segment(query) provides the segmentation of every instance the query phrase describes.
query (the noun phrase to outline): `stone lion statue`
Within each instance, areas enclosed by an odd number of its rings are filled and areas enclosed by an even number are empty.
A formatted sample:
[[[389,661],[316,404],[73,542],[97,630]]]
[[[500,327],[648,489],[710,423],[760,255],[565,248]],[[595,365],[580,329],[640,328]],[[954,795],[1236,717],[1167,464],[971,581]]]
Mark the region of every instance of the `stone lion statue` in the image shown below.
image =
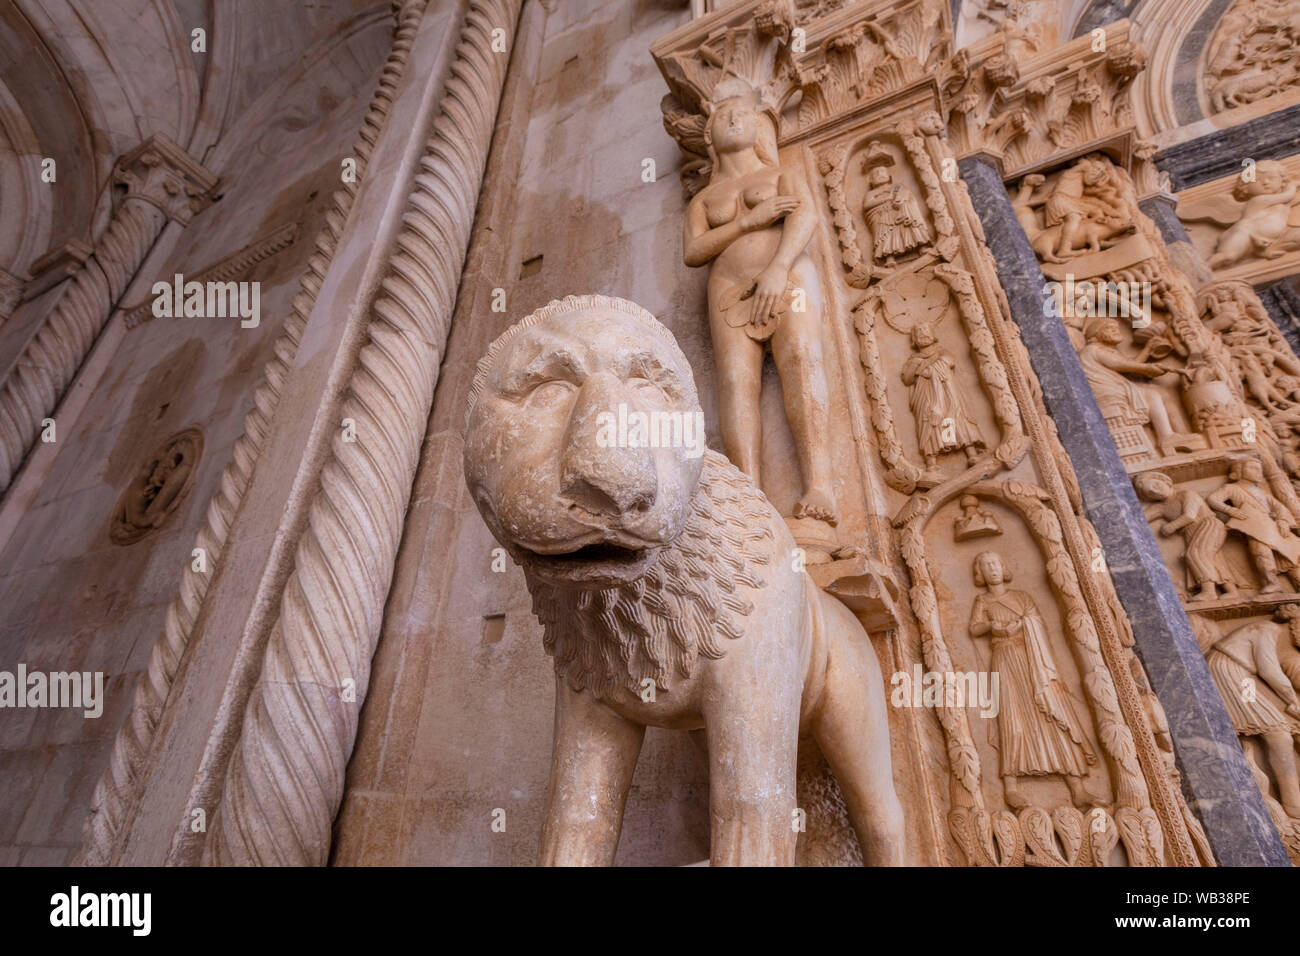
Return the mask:
[[[749,478],[698,440],[687,443],[682,421],[703,422],[690,368],[670,332],[639,305],[593,294],[554,301],[513,326],[491,345],[471,386],[463,464],[471,494],[492,534],[522,567],[557,675],[552,771],[540,856],[544,865],[610,865],[615,857],[625,802],[646,726],[705,731],[710,769],[711,861],[713,865],[791,864],[797,843],[796,758],[801,734],[816,741],[840,785],[845,806],[867,864],[903,863],[903,814],[893,786],[887,714],[879,665],[868,637],[852,613],[803,574],[785,522]],[[637,412],[650,419],[653,433],[615,423],[635,421]]]

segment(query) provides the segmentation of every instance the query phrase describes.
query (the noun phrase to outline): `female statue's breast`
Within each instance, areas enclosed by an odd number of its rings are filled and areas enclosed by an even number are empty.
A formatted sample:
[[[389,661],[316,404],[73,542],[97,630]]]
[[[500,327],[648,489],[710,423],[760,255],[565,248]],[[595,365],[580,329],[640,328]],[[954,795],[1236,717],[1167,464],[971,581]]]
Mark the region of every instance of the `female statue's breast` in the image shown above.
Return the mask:
[[[777,183],[773,182],[754,186],[744,190],[743,197],[746,206],[751,209],[770,198],[778,196]]]
[[[737,195],[733,193],[730,195],[726,195],[713,202],[705,201],[705,211],[707,223],[710,228],[717,228],[730,222],[735,218],[737,211]]]

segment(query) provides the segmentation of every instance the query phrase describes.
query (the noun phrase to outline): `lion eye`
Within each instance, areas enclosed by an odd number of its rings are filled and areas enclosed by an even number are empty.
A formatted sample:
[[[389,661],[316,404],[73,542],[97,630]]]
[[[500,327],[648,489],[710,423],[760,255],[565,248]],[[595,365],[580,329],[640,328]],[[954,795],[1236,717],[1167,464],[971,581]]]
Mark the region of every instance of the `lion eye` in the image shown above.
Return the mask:
[[[531,406],[550,406],[559,402],[569,393],[574,390],[574,386],[566,381],[557,379],[539,383],[527,396],[527,404]]]

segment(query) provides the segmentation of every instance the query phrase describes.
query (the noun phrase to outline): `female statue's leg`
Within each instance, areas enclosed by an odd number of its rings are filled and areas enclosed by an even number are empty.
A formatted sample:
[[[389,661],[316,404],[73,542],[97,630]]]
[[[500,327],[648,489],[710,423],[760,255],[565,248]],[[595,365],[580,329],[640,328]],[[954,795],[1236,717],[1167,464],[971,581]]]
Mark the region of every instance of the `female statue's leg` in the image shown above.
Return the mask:
[[[761,421],[759,405],[761,386],[763,347],[749,337],[743,329],[730,327],[720,320],[711,322],[718,381],[719,411],[719,426],[725,452],[730,460],[760,486]]]
[[[825,358],[820,337],[821,311],[815,288],[807,290],[807,309],[803,312],[788,311],[772,340],[773,357],[781,379],[787,417],[796,447],[805,492],[796,506],[795,516],[815,518],[834,524],[837,519],[830,475],[828,388]]]

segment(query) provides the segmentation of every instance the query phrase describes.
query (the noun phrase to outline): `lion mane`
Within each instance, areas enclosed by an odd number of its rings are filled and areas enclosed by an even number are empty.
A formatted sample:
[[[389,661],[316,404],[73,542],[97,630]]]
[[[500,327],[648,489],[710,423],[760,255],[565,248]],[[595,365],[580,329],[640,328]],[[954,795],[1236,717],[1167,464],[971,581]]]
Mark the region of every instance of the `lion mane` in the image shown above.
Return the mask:
[[[772,561],[774,511],[752,482],[717,452],[705,450],[705,462],[685,527],[639,579],[613,588],[594,590],[560,588],[527,576],[535,613],[544,628],[544,648],[554,659],[556,671],[576,692],[587,688],[599,700],[622,688],[639,695],[650,678],[659,691],[669,691],[674,680],[690,678],[697,658],[718,659],[725,654],[725,641],[742,637],[745,628],[737,619],[748,616],[754,607],[740,588],[763,588],[767,583],[760,570]]]

